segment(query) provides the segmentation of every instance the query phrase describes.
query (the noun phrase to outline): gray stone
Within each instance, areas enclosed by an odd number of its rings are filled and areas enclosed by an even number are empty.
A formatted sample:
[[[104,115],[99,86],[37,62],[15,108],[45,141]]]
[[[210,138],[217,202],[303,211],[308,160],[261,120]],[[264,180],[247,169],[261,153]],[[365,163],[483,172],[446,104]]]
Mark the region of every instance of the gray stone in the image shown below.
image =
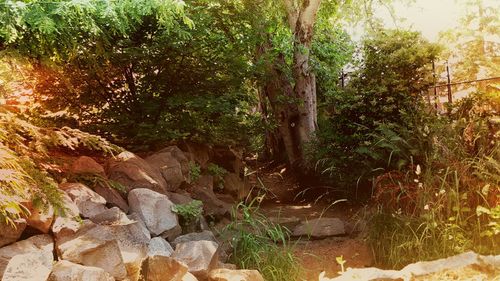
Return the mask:
[[[22,219],[18,219],[14,221],[14,225],[8,224],[7,224],[3,222],[0,223],[0,247],[12,243],[16,241],[20,238],[22,233],[26,227],[28,225],[27,224],[26,220]]]
[[[173,203],[164,195],[148,189],[140,188],[131,191],[128,195],[129,204],[131,211],[136,212],[138,215],[144,222],[151,233],[156,236],[161,234],[178,226],[178,222],[177,215],[172,211]]]
[[[86,186],[80,183],[64,183],[60,185],[60,188],[66,192],[79,209],[80,214],[84,217],[89,218],[102,212],[107,209],[105,206],[106,200],[101,196]]]
[[[52,225],[51,229],[53,233],[56,238],[60,235],[71,233],[75,233],[81,226],[78,206],[72,201],[68,194],[64,193],[62,195],[62,202],[66,209],[63,216],[56,216]]]
[[[47,260],[43,252],[36,251],[28,253],[14,256],[9,262],[2,277],[1,281],[46,281],[49,276],[51,272],[52,266],[52,260]]]
[[[195,233],[191,233],[180,236],[173,240],[172,243],[173,246],[176,247],[176,245],[181,243],[193,241],[212,241],[217,243],[217,240],[212,232],[210,231],[205,230],[205,231]]]
[[[214,265],[213,259],[217,257],[217,250],[218,246],[216,242],[210,241],[191,241],[178,244],[172,257],[181,262],[185,263],[188,267],[189,272],[196,276],[198,278],[204,280],[207,278],[209,272]]]
[[[0,248],[0,276],[3,275],[5,270],[11,259],[19,255],[31,254],[36,255],[42,265],[50,269],[52,265],[53,257],[54,244],[52,239],[50,235],[45,234],[41,235],[33,236],[25,240],[22,240],[10,245]]]
[[[126,225],[134,223],[137,223],[134,221],[129,219],[125,213],[119,208],[117,207],[112,207],[114,208],[104,210],[104,211],[92,217],[91,219],[94,223],[106,225]]]
[[[315,238],[321,238],[330,236],[343,235],[345,234],[345,230],[343,221],[337,218],[319,218],[305,221],[304,221],[295,227],[292,233],[293,236],[307,236]]]
[[[100,268],[80,265],[65,260],[61,260],[56,263],[53,268],[52,272],[49,277],[48,281],[114,281],[115,279],[108,273]]]
[[[153,256],[157,255],[162,256],[171,256],[174,251],[174,250],[170,244],[164,239],[160,237],[154,237],[156,238],[152,238],[148,246],[148,256]]]
[[[170,200],[175,204],[188,204],[192,201],[195,199],[192,199],[188,193],[183,194],[179,193],[176,193],[168,192],[167,195],[169,199]]]
[[[107,169],[109,178],[120,183],[125,186],[128,191],[138,188],[144,188],[153,190],[164,194],[167,190],[167,184],[160,172],[149,165],[145,160],[130,152],[124,151],[114,158],[110,159],[107,164]]]
[[[132,236],[136,237],[135,239],[143,243],[147,244],[151,241],[151,237],[150,233],[145,224],[142,220],[137,213],[132,213],[127,216],[131,220],[135,222],[127,226],[127,230],[128,229]]]
[[[182,173],[186,179],[189,175],[189,169],[190,171],[189,164],[189,160],[188,158],[183,151],[176,146],[170,146],[165,148],[158,152],[158,153],[169,152],[181,165],[181,169]]]

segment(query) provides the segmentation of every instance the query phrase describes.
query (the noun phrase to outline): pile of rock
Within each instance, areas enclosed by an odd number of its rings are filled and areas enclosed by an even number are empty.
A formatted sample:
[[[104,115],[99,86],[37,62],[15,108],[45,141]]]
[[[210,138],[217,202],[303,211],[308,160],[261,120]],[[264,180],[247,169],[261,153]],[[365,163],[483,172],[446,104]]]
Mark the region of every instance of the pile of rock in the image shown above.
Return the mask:
[[[177,147],[168,147],[144,160],[131,152],[124,152],[107,162],[106,169],[91,158],[83,156],[74,162],[71,170],[73,174],[92,174],[118,182],[125,187],[125,191],[119,191],[108,186],[97,186],[92,189],[81,183],[61,183],[60,188],[63,192],[62,198],[66,207],[64,214],[55,213],[51,208],[39,210],[27,203],[32,215],[15,221],[13,225],[0,225],[0,275],[3,281],[22,280],[74,280],[146,280],[150,281],[171,280],[231,280],[235,275],[241,280],[263,280],[258,272],[232,269],[223,263],[220,247],[215,235],[206,227],[206,223],[201,223],[196,233],[183,234],[177,214],[172,211],[174,204],[187,203],[196,198],[203,199],[205,215],[213,217],[228,215],[230,206],[216,197],[209,184],[189,183],[188,178],[190,158]],[[181,185],[186,185],[190,188],[180,189]]]

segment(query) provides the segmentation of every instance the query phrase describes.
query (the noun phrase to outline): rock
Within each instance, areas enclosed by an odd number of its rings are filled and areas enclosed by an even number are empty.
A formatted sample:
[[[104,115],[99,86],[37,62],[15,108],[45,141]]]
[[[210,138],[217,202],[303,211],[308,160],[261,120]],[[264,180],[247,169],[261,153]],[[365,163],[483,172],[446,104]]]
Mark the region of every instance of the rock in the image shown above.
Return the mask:
[[[211,231],[204,231],[196,233],[191,233],[184,235],[180,236],[173,240],[172,244],[174,247],[178,244],[186,242],[195,241],[212,241],[217,243],[217,241],[214,235]]]
[[[451,257],[432,261],[419,262],[408,265],[399,271],[393,270],[384,270],[376,268],[349,268],[341,276],[331,279],[320,276],[320,281],[336,281],[359,280],[453,280],[491,280],[500,273],[500,255],[494,256],[481,256],[471,251]],[[466,270],[468,276],[460,277],[464,272],[459,271]]]
[[[268,217],[269,222],[270,222],[276,225],[281,225],[279,226],[285,227],[290,230],[295,228],[301,222],[300,218],[294,217],[280,217],[282,216],[277,217],[271,216],[272,217]]]
[[[158,255],[160,256],[151,256],[144,260],[142,264],[141,273],[144,281],[181,281],[184,275],[187,273],[188,269],[185,265],[178,261],[172,258],[164,256]]]
[[[78,206],[72,201],[68,194],[63,193],[62,198],[63,203],[66,208],[64,216],[56,216],[53,223],[51,227],[52,232],[56,238],[60,235],[64,235],[71,234],[75,233],[81,226]]]
[[[81,156],[73,162],[71,169],[72,174],[96,174],[101,176],[105,176],[105,171],[102,165],[101,165],[91,158],[86,156]]]
[[[127,276],[133,280],[137,277],[141,262],[147,253],[147,245],[138,240],[143,236],[137,238],[130,230],[128,225],[97,225],[87,219],[81,228],[74,234],[60,237],[57,240],[57,247],[59,258],[90,266],[96,266],[104,269],[116,278],[123,278]]]
[[[52,223],[54,219],[54,209],[50,205],[43,209],[35,208],[31,202],[26,204],[26,206],[29,210],[31,215],[25,219],[28,225],[36,229],[45,234],[49,231]]]
[[[244,166],[243,159],[243,150],[238,148],[234,148],[226,146],[217,146],[212,149],[213,156],[212,154],[210,162],[216,163],[224,168],[228,171],[238,174],[242,171]]]
[[[167,257],[171,256],[174,251],[174,250],[170,244],[164,239],[160,237],[156,237],[152,239],[151,240],[148,246],[148,256],[156,256],[154,255],[163,256],[167,256]]]
[[[344,235],[345,233],[344,225],[343,221],[337,218],[318,218],[307,221],[304,221],[295,227],[292,233],[292,236],[309,236],[315,238],[321,238],[331,236],[340,235]]]
[[[184,177],[187,178],[189,174],[189,160],[188,158],[183,151],[176,146],[170,146],[165,148],[158,152],[159,153],[168,152],[179,162],[181,166],[181,170]]]
[[[200,187],[208,189],[212,191],[213,191],[214,181],[214,177],[210,175],[202,175],[192,184],[196,187],[194,188]]]
[[[241,270],[221,269],[214,269],[209,274],[208,281],[264,281],[264,279],[260,273],[256,270]]]
[[[240,200],[245,198],[248,195],[249,191],[243,180],[237,174],[233,173],[229,173],[224,176],[224,190],[229,194]]]
[[[170,201],[171,200],[174,204],[178,205],[179,204],[188,204],[195,199],[192,199],[188,193],[184,194],[168,192],[167,195]]]
[[[106,200],[101,196],[86,186],[80,183],[64,183],[59,186],[63,190],[67,193],[78,208],[80,213],[84,217],[89,218],[102,212],[107,209],[105,208]]]
[[[182,228],[180,225],[176,225],[175,227],[162,233],[161,236],[163,238],[167,240],[168,241],[172,241],[177,237],[182,234]]]
[[[212,216],[218,218],[229,217],[230,215],[231,206],[217,198],[213,191],[206,188],[198,187],[194,187],[192,190],[192,194],[193,198],[199,200],[203,202],[204,216]]]
[[[192,157],[191,161],[193,161],[197,163],[204,169],[206,168],[210,158],[209,154],[211,147],[205,144],[190,143],[186,143],[188,142],[182,144],[180,148],[184,151],[188,151],[185,154],[187,158],[188,155]]]
[[[52,260],[47,260],[42,252],[32,252],[28,253],[14,256],[9,262],[2,277],[1,281],[46,281],[49,276],[51,272],[52,266]]]
[[[172,210],[173,203],[164,195],[145,188],[138,188],[129,192],[128,197],[129,204],[131,211],[136,212],[141,219],[142,219],[151,233],[156,236],[161,234],[166,231],[173,229],[178,226],[178,221],[177,216]]]
[[[204,280],[206,279],[209,272],[212,268],[213,264],[212,259],[217,257],[216,251],[218,247],[217,243],[210,241],[190,241],[188,242],[184,242],[177,245],[172,257],[181,262],[185,263],[188,267],[189,272],[196,276],[198,278]]]
[[[99,184],[95,186],[94,191],[103,197],[106,201],[108,205],[119,207],[120,209],[126,213],[130,212],[129,211],[129,207],[128,204],[124,198],[122,196],[118,190],[108,187],[104,187]]]
[[[142,220],[137,213],[132,213],[127,217],[131,220],[135,222],[135,223],[128,225],[127,226],[127,230],[128,229],[132,236],[136,237],[135,239],[146,244],[150,243],[151,237],[150,233],[145,224]]]
[[[130,152],[125,151],[121,153],[115,158],[108,161],[107,168],[109,179],[116,181],[125,186],[128,191],[138,188],[144,188],[153,190],[164,194],[167,190],[167,184],[159,171],[151,167],[145,160]]]
[[[6,224],[5,222],[1,222],[0,225],[0,247],[12,243],[16,241],[20,238],[22,233],[26,227],[27,225],[26,220],[22,219],[18,219],[14,221],[14,225]]]
[[[52,239],[50,235],[45,234],[41,235],[33,236],[25,240],[22,240],[10,245],[0,248],[0,276],[3,275],[5,270],[11,259],[19,255],[34,255],[30,257],[31,261],[35,255],[38,260],[36,264],[32,264],[35,266],[43,266],[50,269],[52,265],[53,257],[54,244]],[[20,261],[18,260],[12,263],[12,268]],[[13,269],[13,273],[17,270]]]
[[[183,281],[198,281],[198,279],[192,274],[188,272],[183,276],[184,277],[180,280]]]
[[[137,223],[134,221],[129,219],[125,213],[119,208],[117,207],[112,207],[114,208],[104,210],[104,211],[92,217],[91,219],[94,223],[106,225],[126,225],[134,223]]]
[[[115,279],[108,273],[102,269],[97,267],[85,266],[73,263],[65,260],[61,260],[56,263],[53,268],[52,272],[49,277],[48,281],[114,281]]]
[[[159,152],[148,157],[144,160],[154,169],[158,169],[166,182],[169,190],[175,190],[180,187],[181,183],[185,181],[185,176],[183,175],[181,163],[173,156],[171,152]]]

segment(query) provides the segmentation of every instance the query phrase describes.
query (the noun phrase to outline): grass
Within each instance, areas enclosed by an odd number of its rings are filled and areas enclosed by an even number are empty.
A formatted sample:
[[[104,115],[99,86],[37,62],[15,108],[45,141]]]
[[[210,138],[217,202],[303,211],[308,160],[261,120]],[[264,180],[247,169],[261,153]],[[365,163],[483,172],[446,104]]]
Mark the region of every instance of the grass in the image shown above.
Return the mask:
[[[256,269],[260,271],[266,281],[283,281],[298,280],[302,270],[300,265],[293,253],[293,245],[290,244],[289,237],[289,231],[280,225],[271,223],[267,218],[258,211],[258,206],[253,206],[258,202],[255,198],[247,206],[243,203],[238,204],[233,212],[233,221],[223,230],[224,234],[232,237],[231,244],[233,250],[230,257],[230,262],[236,264],[239,268],[248,269]]]

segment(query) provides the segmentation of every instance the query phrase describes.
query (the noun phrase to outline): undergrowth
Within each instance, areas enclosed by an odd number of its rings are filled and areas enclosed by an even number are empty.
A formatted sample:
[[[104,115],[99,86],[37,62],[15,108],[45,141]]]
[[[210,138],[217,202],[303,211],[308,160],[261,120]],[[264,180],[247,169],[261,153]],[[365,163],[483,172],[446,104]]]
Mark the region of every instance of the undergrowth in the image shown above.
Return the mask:
[[[78,130],[65,127],[59,129],[38,127],[25,120],[22,115],[7,110],[0,106],[0,223],[6,223],[14,225],[15,220],[29,215],[28,205],[32,204],[35,208],[43,210],[49,206],[53,207],[56,213],[64,215],[65,206],[64,206],[55,176],[55,171],[51,170],[51,164],[53,160],[50,155],[51,150],[65,149],[71,151],[83,150],[97,152],[105,154],[117,154],[121,149],[98,136],[92,135]]]
[[[265,280],[272,281],[281,281],[298,280],[302,270],[300,265],[293,253],[293,246],[289,241],[289,231],[280,225],[271,223],[264,215],[259,212],[258,206],[254,206],[257,202],[257,198],[246,205],[243,203],[238,204],[233,211],[233,217],[232,221],[224,230],[224,234],[232,236],[231,243],[233,251],[230,257],[230,261],[238,266],[238,268],[249,269],[256,269],[261,272]]]
[[[396,125],[374,134],[375,143],[365,151],[387,160],[387,165],[380,167],[382,171],[374,182],[373,199],[374,211],[370,214],[367,240],[371,243],[377,265],[398,268],[415,261],[441,258],[472,250],[481,254],[500,254],[500,153],[498,111],[500,100],[494,96],[477,95],[458,103],[450,116],[436,116],[432,118],[433,122],[416,122],[412,128],[406,128]]]

